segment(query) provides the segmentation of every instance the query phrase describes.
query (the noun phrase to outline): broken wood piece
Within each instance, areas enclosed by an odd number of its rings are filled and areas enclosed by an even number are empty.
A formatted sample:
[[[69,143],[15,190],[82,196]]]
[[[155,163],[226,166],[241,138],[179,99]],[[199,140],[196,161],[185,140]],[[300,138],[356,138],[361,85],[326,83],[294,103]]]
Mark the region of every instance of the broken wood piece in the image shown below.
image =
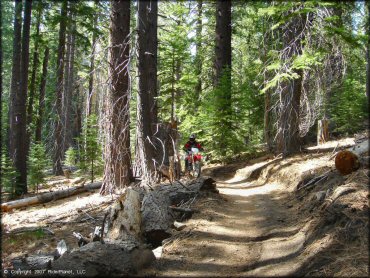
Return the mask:
[[[23,199],[17,200],[12,201],[1,204],[1,210],[6,212],[17,208],[34,205],[64,198],[84,192],[95,189],[99,189],[102,185],[101,181],[96,183],[91,183],[86,185],[68,188],[69,189],[60,190],[52,192],[43,193],[36,196]]]
[[[73,234],[78,240],[78,246],[81,247],[89,243],[90,241],[89,239],[85,237],[81,234],[79,233],[73,232]]]
[[[175,229],[178,231],[180,231],[186,227],[186,224],[180,222],[174,221],[173,226],[174,224]]]
[[[160,259],[162,256],[163,250],[163,246],[160,246],[155,249],[153,250],[152,251],[156,259]]]
[[[92,241],[101,241],[101,231],[102,227],[98,226],[96,226],[94,230],[94,233],[92,235]]]
[[[335,203],[338,198],[342,196],[353,192],[356,191],[356,188],[349,186],[341,186],[337,188],[336,188],[331,196],[330,196],[326,198],[323,206],[322,209],[326,209],[328,207],[333,203]]]
[[[56,250],[57,248],[58,257],[61,256],[68,251],[68,248],[65,241],[62,238],[62,240],[58,242],[57,246]]]
[[[299,188],[297,189],[300,190],[306,188],[312,185],[316,184],[325,179],[329,176],[327,175],[331,172],[330,170],[321,175],[313,178],[310,180],[305,184]]]

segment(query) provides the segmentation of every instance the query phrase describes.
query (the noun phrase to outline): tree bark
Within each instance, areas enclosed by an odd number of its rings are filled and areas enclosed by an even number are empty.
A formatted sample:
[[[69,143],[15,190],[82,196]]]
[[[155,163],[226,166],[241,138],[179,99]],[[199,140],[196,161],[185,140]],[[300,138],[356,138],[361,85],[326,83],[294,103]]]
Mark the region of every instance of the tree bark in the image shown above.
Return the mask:
[[[140,171],[142,174],[143,183],[152,183],[157,179],[156,166],[153,160],[155,157],[153,144],[158,144],[154,141],[153,134],[154,128],[157,121],[157,106],[155,98],[157,95],[157,26],[158,2],[153,0],[145,1],[138,1],[138,59],[139,85],[137,101],[137,134],[138,146],[136,155],[139,161]]]
[[[15,119],[14,114],[14,110],[16,103],[17,92],[20,90],[20,79],[21,71],[20,73],[21,63],[21,44],[22,38],[21,39],[22,22],[21,24],[22,16],[22,0],[16,0],[15,3],[14,27],[13,44],[12,71],[11,87],[10,91],[10,95],[9,102],[10,100],[9,109],[9,128],[8,137],[9,156],[12,157],[15,152],[16,145],[15,147],[14,133],[12,127],[14,124]]]
[[[128,185],[132,176],[131,171],[129,112],[129,104],[130,86],[129,73],[130,53],[129,49],[130,37],[130,1],[115,1],[111,3],[111,34],[110,69],[111,83],[108,102],[109,102],[107,113],[108,111],[107,136],[107,141],[105,149],[105,164],[104,179],[101,193],[106,193],[111,192],[117,188],[122,188]]]
[[[28,78],[29,54],[30,23],[31,19],[32,0],[25,1],[25,7],[23,21],[23,25],[22,44],[20,38],[21,29],[19,16],[20,16],[21,3],[17,2],[16,3],[14,38],[14,52],[19,51],[19,53],[13,56],[13,70],[11,98],[10,131],[10,156],[16,169],[19,174],[16,179],[15,192],[16,195],[27,193],[27,162],[26,145],[24,141],[27,135],[26,130],[26,125],[27,121],[26,116],[26,104],[27,100]]]
[[[317,145],[323,144],[329,140],[328,120],[325,118],[321,120],[318,120],[317,140]]]
[[[93,98],[92,100],[93,92],[94,79],[95,59],[95,47],[97,36],[96,32],[97,31],[93,30],[92,39],[92,45],[90,63],[89,82],[88,101],[87,109],[88,109],[87,113],[86,113],[88,117],[92,112],[92,108]],[[94,18],[93,28],[96,28],[97,21],[97,17]],[[96,6],[96,1],[95,4]]]
[[[232,31],[231,24],[231,0],[218,0],[216,10],[216,32],[215,55],[215,87],[220,89],[217,102],[219,106],[218,108],[220,112],[220,119],[221,137],[226,138],[228,137],[227,133],[232,129],[230,119],[232,106],[231,108],[231,35]],[[221,140],[220,149],[224,155],[227,147],[225,141],[226,140]]]
[[[280,92],[280,98],[278,118],[277,143],[276,149],[277,153],[282,153],[284,157],[292,153],[299,151],[301,148],[302,141],[299,134],[300,112],[300,101],[302,90],[302,83],[303,69],[295,69],[294,73],[299,77],[283,82],[282,87],[283,88]],[[296,55],[302,55],[302,42],[305,37],[303,31],[304,31],[305,21],[301,16],[294,18],[283,27],[283,46],[285,49],[285,53],[283,53],[283,57],[288,60],[293,58]],[[312,16],[309,15],[309,20],[312,20]],[[297,9],[303,9],[303,4],[302,6]]]
[[[63,86],[64,66],[65,52],[66,30],[67,4],[67,0],[64,0],[62,4],[61,13],[60,27],[59,32],[59,38],[57,60],[57,67],[56,100],[56,117],[54,135],[54,148],[53,167],[53,171],[55,175],[62,175],[63,173],[62,169],[63,151],[63,122],[63,108],[62,110],[63,102]]]
[[[72,115],[72,98],[74,86],[74,73],[75,39],[76,24],[74,21],[69,28],[67,43],[67,47],[65,69],[65,75],[64,77],[65,81],[63,95],[63,136],[64,140],[62,153],[64,154],[68,148],[72,145],[72,131],[71,127]],[[72,11],[70,11],[69,16],[73,20],[74,15]]]
[[[39,54],[40,26],[42,14],[42,5],[38,2],[39,5],[37,9],[38,13],[37,15],[36,32],[35,47],[34,45],[33,58],[32,71],[30,85],[29,99],[27,111],[27,124],[29,128],[29,130],[27,133],[27,153],[28,155],[31,139],[32,134],[31,129],[31,125],[33,118],[33,110],[35,94],[36,80],[36,73],[38,68],[39,62]]]
[[[367,62],[366,73],[366,94],[368,101],[368,106],[370,103],[370,4],[368,1],[366,5],[367,7],[367,29],[366,27],[367,33],[367,39],[368,37],[367,43],[366,58]]]
[[[196,100],[199,101],[202,88],[202,79],[201,75],[202,71],[202,22],[202,10],[203,0],[198,0],[197,3],[197,11],[196,32],[196,55],[195,59],[196,63],[196,69],[197,83],[195,88],[196,96]],[[195,107],[198,108],[198,105]]]
[[[48,68],[49,52],[49,48],[48,45],[45,49],[43,61],[43,65],[41,79],[40,83],[39,98],[39,107],[37,120],[36,124],[36,128],[35,141],[37,142],[41,142],[42,136],[42,124],[44,111],[45,103],[45,93],[47,76]]]
[[[231,0],[227,0],[223,1],[222,0],[218,0],[216,10],[216,31],[215,66],[216,77],[215,84],[217,86],[221,79],[224,74],[228,74],[227,79],[231,79],[231,75],[225,71],[231,69],[231,6]]]
[[[2,27],[0,27],[0,74],[0,105],[0,125],[2,126],[3,121],[2,106],[3,101],[2,97],[3,93],[3,74],[2,76],[3,70],[3,58],[2,39]],[[2,157],[3,153],[3,132],[0,132],[0,157]],[[2,22],[2,11],[3,13],[2,7],[1,0],[0,3],[0,22]],[[1,162],[0,164],[0,177],[2,177],[2,170],[3,166]],[[2,191],[2,187],[0,190],[0,194]]]

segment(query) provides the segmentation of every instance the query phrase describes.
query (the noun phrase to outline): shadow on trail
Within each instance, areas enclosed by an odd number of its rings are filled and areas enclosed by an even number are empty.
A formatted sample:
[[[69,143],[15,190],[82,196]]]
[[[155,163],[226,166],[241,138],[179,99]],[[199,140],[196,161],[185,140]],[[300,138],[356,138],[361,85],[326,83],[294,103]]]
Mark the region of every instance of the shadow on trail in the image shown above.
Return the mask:
[[[310,220],[309,216],[298,218],[297,207],[288,206],[295,197],[285,192],[271,190],[261,194],[243,195],[250,189],[255,189],[262,186],[249,184],[245,186],[236,187],[228,186],[228,182],[221,182],[222,186],[218,186],[222,194],[228,201],[221,205],[208,208],[207,213],[213,215],[212,220],[205,221],[205,216],[201,213],[193,215],[193,219],[206,222],[203,227],[192,230],[190,239],[181,243],[181,249],[180,253],[169,254],[155,263],[158,270],[166,275],[171,274],[191,276],[250,276],[253,271],[261,271],[265,267],[273,269],[281,265],[287,267],[290,275],[302,276],[309,269],[316,268],[320,265],[324,265],[328,261],[307,258],[302,255],[308,245],[317,240],[312,235],[306,236],[302,229],[306,223]],[[298,264],[296,257],[301,257]],[[329,246],[320,252],[324,252]],[[289,268],[290,264],[295,267]]]

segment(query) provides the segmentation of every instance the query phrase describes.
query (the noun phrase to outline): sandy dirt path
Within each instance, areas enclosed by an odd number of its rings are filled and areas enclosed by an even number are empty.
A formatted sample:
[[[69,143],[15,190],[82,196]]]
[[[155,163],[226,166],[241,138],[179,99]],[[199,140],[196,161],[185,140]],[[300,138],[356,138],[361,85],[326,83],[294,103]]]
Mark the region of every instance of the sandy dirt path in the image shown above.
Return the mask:
[[[163,255],[147,273],[151,275],[164,276],[258,276],[264,275],[275,276],[298,274],[303,262],[307,260],[307,256],[300,257],[304,253],[305,231],[307,225],[300,223],[283,187],[276,184],[269,184],[256,185],[237,178],[222,180],[216,178],[218,188],[220,192],[220,198],[208,198],[199,204],[201,212],[188,221],[186,230],[182,231],[183,237],[176,240],[171,244],[163,247]]]

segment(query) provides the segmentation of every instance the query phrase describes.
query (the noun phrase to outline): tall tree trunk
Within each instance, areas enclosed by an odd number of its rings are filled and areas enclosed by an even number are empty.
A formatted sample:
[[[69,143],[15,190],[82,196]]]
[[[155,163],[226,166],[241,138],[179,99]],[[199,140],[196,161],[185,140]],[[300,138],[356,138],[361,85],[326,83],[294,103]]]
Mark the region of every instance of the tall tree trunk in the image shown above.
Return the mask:
[[[196,98],[197,102],[200,98],[200,96],[202,88],[202,79],[201,75],[202,71],[202,22],[202,10],[203,0],[198,0],[197,3],[197,11],[196,32],[196,58],[195,56],[196,69],[197,83],[195,88]],[[195,107],[198,108],[198,105]]]
[[[96,46],[97,35],[95,30],[93,30],[92,39],[92,45],[90,63],[89,82],[88,100],[87,109],[88,109],[86,114],[87,114],[88,117],[92,112],[92,110],[93,98],[92,100],[93,92],[94,79],[95,59],[95,50]],[[94,24],[93,28],[96,28],[97,20],[97,16],[96,18],[95,16],[93,25]],[[95,5],[96,7],[96,3],[95,1]]]
[[[45,96],[46,84],[48,68],[49,52],[49,47],[46,47],[45,50],[44,55],[42,72],[40,84],[39,95],[39,107],[37,120],[36,124],[36,128],[35,141],[37,142],[41,142],[42,136],[42,126],[43,118],[45,103]]]
[[[231,79],[231,75],[226,71],[231,69],[231,6],[231,0],[218,0],[216,10],[216,35],[215,58],[215,68],[216,76],[215,85],[217,86],[221,79],[225,73],[227,79]]]
[[[139,81],[137,103],[137,136],[138,144],[136,156],[139,160],[143,183],[153,183],[156,179],[156,166],[153,160],[155,159],[153,144],[158,143],[153,141],[153,132],[155,123],[157,123],[157,107],[155,98],[157,94],[157,24],[158,2],[154,0],[145,1],[138,1],[138,61]]]
[[[367,29],[366,27],[368,40],[367,43],[366,57],[367,62],[366,73],[366,93],[368,101],[368,104],[370,104],[370,4],[368,1],[366,5],[367,7],[367,15],[368,13],[367,20]]]
[[[57,68],[56,99],[56,118],[54,134],[54,148],[53,167],[53,171],[55,175],[62,175],[63,173],[62,169],[63,151],[63,134],[63,111],[62,107],[63,89],[64,64],[66,33],[67,0],[64,0],[62,3],[60,24],[59,35],[58,51],[57,58]]]
[[[221,138],[227,138],[229,133],[232,128],[230,119],[231,115],[231,38],[231,0],[218,0],[216,10],[216,33],[215,56],[215,87],[221,90],[217,102],[219,106],[218,108],[220,112],[220,122]],[[227,146],[226,140],[221,140],[220,149],[224,156]]]
[[[171,94],[171,121],[175,120],[174,119],[175,109],[175,50],[173,47],[172,52],[172,70]]]
[[[283,82],[280,94],[277,137],[277,152],[282,153],[284,157],[292,153],[299,151],[302,143],[302,141],[299,135],[300,111],[300,101],[302,90],[302,84],[303,70],[300,69],[293,71],[297,74],[298,78],[293,79]],[[296,55],[302,54],[302,42],[304,39],[304,34],[303,32],[305,24],[305,20],[301,17],[295,18],[286,24],[283,28],[283,45],[286,51],[283,56],[288,60],[293,58]],[[300,9],[304,6],[302,5],[299,9]],[[312,21],[312,16],[310,16],[310,17]]]
[[[64,126],[63,127],[64,136],[63,148],[62,153],[64,154],[67,149],[72,145],[72,131],[71,127],[72,115],[72,98],[74,87],[74,69],[75,47],[75,34],[76,24],[74,21],[70,27],[67,42],[67,47],[65,69],[65,82],[63,94],[63,122]],[[73,19],[74,16],[72,12],[70,12],[69,17]]]
[[[122,188],[128,185],[132,176],[131,171],[130,138],[129,105],[130,84],[129,69],[128,65],[130,61],[129,53],[130,35],[130,1],[113,1],[111,4],[111,19],[110,36],[111,40],[110,61],[110,71],[111,81],[109,95],[108,104],[107,143],[105,149],[105,168],[102,188],[100,193],[111,193],[117,188]]]
[[[21,59],[22,25],[22,0],[15,0],[14,30],[13,41],[12,71],[11,84],[9,103],[9,120],[8,143],[9,155],[12,159],[14,164],[13,156],[15,152],[16,147],[14,137],[14,131],[12,128],[15,124],[15,118],[14,111],[16,104],[17,93],[20,91]]]
[[[265,93],[264,98],[264,138],[266,145],[267,143],[267,148],[268,152],[272,152],[273,150],[272,141],[273,143],[272,127],[273,129],[272,123],[272,119],[271,90],[268,89]],[[269,32],[268,28],[264,25],[268,22],[264,18],[263,25],[263,30],[264,34],[263,43],[263,53],[262,60],[265,65],[267,61],[267,56],[268,46],[267,44],[270,37],[268,32]],[[264,81],[268,80],[268,76],[266,71],[264,71]]]
[[[3,58],[2,39],[2,27],[0,27],[0,74],[1,72],[0,77],[0,126],[3,126],[3,122],[2,105],[3,101],[2,97],[3,93],[3,86],[2,82],[3,78],[2,76],[3,70]],[[0,158],[2,157],[3,153],[3,132],[0,132]],[[2,24],[2,5],[0,0],[0,21]],[[0,177],[2,177],[2,163],[0,163]],[[0,189],[0,194],[2,191],[2,186]]]
[[[12,140],[11,158],[12,158],[14,165],[19,174],[17,177],[15,194],[19,195],[27,193],[27,167],[26,144],[23,142],[27,135],[26,128],[26,104],[27,100],[28,78],[29,54],[30,25],[31,19],[32,1],[30,0],[25,1],[25,7],[23,21],[23,30],[21,48],[21,56],[20,63],[15,66],[20,65],[19,74],[20,72],[17,90],[14,94],[15,95],[12,110],[10,130],[11,132],[10,140]],[[19,32],[16,29],[15,32]]]
[[[297,79],[292,80],[284,86],[284,90],[280,92],[280,111],[278,119],[277,153],[282,153],[284,157],[292,153],[299,151],[302,142],[299,136],[300,106],[300,100],[302,88],[302,80],[303,70],[298,70],[294,72],[299,76]]]
[[[38,11],[37,15],[36,32],[35,47],[34,45],[33,58],[32,71],[30,85],[29,99],[27,111],[27,124],[29,128],[27,136],[27,144],[26,149],[28,155],[31,139],[32,134],[31,131],[31,125],[33,118],[33,110],[35,94],[36,80],[36,73],[38,68],[39,62],[39,39],[40,25],[42,14],[42,7],[41,3],[38,3],[37,11]]]

